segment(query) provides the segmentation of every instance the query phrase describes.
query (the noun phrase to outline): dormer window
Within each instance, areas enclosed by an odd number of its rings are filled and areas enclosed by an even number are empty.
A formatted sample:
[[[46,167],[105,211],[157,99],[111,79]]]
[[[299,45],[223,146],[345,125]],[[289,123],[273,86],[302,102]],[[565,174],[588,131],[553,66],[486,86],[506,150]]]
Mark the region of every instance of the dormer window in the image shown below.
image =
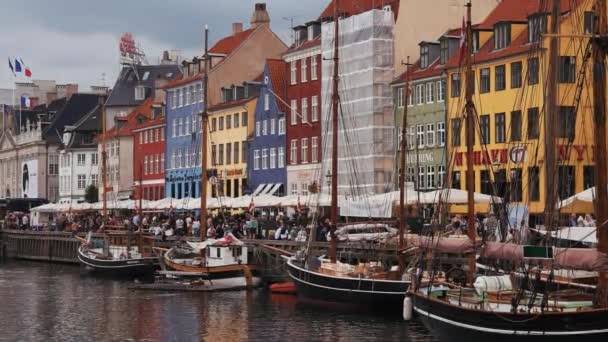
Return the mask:
[[[473,52],[475,53],[479,51],[479,31],[473,31],[472,34],[472,38]]]
[[[143,86],[136,86],[135,89],[135,100],[137,101],[141,101],[145,99],[145,87]]]
[[[391,5],[385,5],[384,7],[383,5],[383,10],[387,12],[391,12],[392,10],[392,9]]]
[[[442,65],[446,64],[448,60],[450,55],[449,52],[449,39],[445,38],[440,41],[440,64]]]
[[[427,68],[429,65],[429,46],[427,45],[422,45],[420,51],[420,56],[421,54],[420,61],[420,67],[423,69]]]
[[[494,50],[504,49],[510,45],[511,39],[511,23],[497,23],[494,28]]]
[[[537,15],[530,16],[528,20],[529,42],[538,42],[540,39],[542,34],[547,31],[547,18],[546,14],[535,14]]]
[[[314,39],[314,25],[310,25],[307,27],[308,33],[308,39],[309,41]]]

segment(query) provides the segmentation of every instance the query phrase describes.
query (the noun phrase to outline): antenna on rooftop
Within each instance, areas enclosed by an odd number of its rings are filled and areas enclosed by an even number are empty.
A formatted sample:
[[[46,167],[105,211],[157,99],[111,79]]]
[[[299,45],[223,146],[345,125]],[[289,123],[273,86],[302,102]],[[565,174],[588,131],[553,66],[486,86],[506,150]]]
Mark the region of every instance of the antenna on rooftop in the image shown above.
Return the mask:
[[[282,19],[290,22],[290,43],[293,44],[294,42],[294,34],[293,30],[294,26],[294,18],[295,20],[296,16],[288,16],[286,17],[282,17]]]

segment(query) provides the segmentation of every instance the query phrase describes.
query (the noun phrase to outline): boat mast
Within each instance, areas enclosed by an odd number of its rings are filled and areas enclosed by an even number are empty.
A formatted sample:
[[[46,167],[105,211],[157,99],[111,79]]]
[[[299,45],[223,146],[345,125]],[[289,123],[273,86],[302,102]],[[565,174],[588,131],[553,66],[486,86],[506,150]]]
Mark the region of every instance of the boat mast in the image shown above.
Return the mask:
[[[405,64],[406,68],[405,86],[403,92],[403,97],[406,102],[404,106],[402,123],[400,147],[401,148],[400,155],[399,178],[399,188],[400,192],[399,213],[399,270],[402,272],[405,268],[405,255],[402,253],[405,246],[404,235],[406,228],[406,218],[407,213],[405,207],[405,176],[406,160],[405,162],[407,143],[407,121],[408,105],[407,103],[409,95],[410,80],[409,69],[410,66],[409,55]]]
[[[102,202],[102,225],[105,231],[105,226],[107,222],[107,197],[106,193],[107,189],[107,176],[106,172],[107,168],[107,156],[105,138],[106,140],[106,125],[105,106],[101,97],[100,99],[100,103],[102,122],[102,138],[101,142],[102,171],[102,185],[103,189]]]
[[[330,235],[329,256],[332,263],[336,263],[337,238],[335,232],[337,227],[338,215],[338,179],[337,175],[338,169],[338,130],[339,96],[338,92],[339,84],[339,0],[334,0],[334,42],[333,61],[334,65],[333,76],[332,105],[332,154],[331,177],[331,207],[330,218],[331,222],[330,231]]]
[[[200,191],[201,199],[201,217],[200,241],[204,241],[206,236],[207,226],[207,164],[207,138],[208,112],[208,74],[210,67],[208,49],[208,26],[205,24],[205,44],[204,66],[203,81],[203,110],[201,114],[201,139],[202,143],[201,152],[202,157],[201,160],[201,187]]]
[[[557,190],[555,172],[555,167],[557,166],[556,153],[556,143],[555,136],[556,132],[558,104],[557,106],[558,88],[557,76],[559,71],[559,36],[558,38],[561,7],[560,9],[561,1],[553,1],[551,20],[549,55],[549,68],[547,83],[547,99],[545,107],[545,162],[545,210],[544,225],[547,230],[552,230],[554,225],[556,198],[557,200]]]
[[[466,183],[468,203],[467,214],[467,234],[470,240],[475,244],[476,236],[474,199],[475,185],[475,174],[473,162],[473,149],[475,141],[475,110],[473,101],[474,83],[474,74],[472,68],[472,27],[471,11],[472,5],[470,0],[466,6],[467,10],[466,33],[466,39],[465,62],[466,67],[465,82],[465,104],[466,126],[467,165],[466,176]],[[475,254],[468,255],[468,280],[471,284],[474,280],[476,272],[476,265]]]
[[[143,253],[143,205],[142,207],[143,199],[142,201],[143,195],[143,175],[142,171],[143,167],[142,166],[143,162],[140,160],[139,171],[139,196],[138,213],[139,217],[138,226],[138,250],[141,256]]]
[[[608,197],[607,184],[608,184],[606,155],[607,155],[606,136],[606,75],[607,39],[608,29],[606,0],[597,0],[595,4],[596,18],[596,29],[597,35],[592,38],[594,67],[593,70],[594,127],[595,147],[594,151],[596,188],[596,193],[595,210],[597,226],[598,251],[604,253],[608,253],[608,232],[605,225],[608,220]],[[608,272],[599,272],[598,278],[597,297],[599,307],[608,307]]]

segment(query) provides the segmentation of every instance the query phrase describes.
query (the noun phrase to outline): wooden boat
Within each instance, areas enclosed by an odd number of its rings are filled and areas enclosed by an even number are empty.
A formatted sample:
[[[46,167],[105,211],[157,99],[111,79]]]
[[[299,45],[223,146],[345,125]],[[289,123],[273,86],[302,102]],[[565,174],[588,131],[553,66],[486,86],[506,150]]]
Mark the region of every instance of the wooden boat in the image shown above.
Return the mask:
[[[128,254],[126,246],[110,246],[109,250],[115,253],[104,253],[104,248],[93,248],[83,244],[78,249],[78,259],[80,263],[86,270],[96,274],[101,274],[111,276],[129,277],[142,276],[151,276],[159,266],[159,262],[157,257],[147,257],[141,256],[136,249],[132,249]]]

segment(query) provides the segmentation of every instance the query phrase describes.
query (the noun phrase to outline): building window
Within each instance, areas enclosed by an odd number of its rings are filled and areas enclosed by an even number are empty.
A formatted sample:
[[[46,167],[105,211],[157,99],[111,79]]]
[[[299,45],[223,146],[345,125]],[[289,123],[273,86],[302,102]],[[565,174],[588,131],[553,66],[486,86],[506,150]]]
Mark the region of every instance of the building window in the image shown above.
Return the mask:
[[[503,49],[510,45],[511,39],[511,27],[510,23],[501,23],[495,25],[494,30],[494,50]]]
[[[297,139],[293,139],[291,140],[290,151],[290,164],[293,165],[297,164],[297,156],[298,150],[297,143]]]
[[[190,118],[186,117],[184,119],[184,135],[189,135],[190,133]]]
[[[504,169],[499,169],[494,172],[494,178],[495,196],[501,197],[505,197],[507,188],[507,177],[506,170]]]
[[[482,194],[491,195],[493,194],[493,188],[492,181],[490,175],[490,171],[488,170],[481,170],[480,172],[481,192]]]
[[[298,121],[297,120],[297,102],[294,98],[294,100],[291,100],[291,104],[290,108],[291,114],[291,125],[296,125]]]
[[[226,164],[229,165],[232,163],[232,143],[226,143]],[[192,162],[194,165],[194,160]]]
[[[232,119],[231,115],[227,115],[225,120],[226,128],[227,129],[231,129],[232,123]]]
[[[275,169],[276,167],[276,148],[271,148],[270,151],[270,159],[269,163],[270,169]]]
[[[559,112],[560,116],[558,120],[559,120],[559,124],[558,137],[562,138],[566,138],[573,142],[575,135],[575,122],[576,120],[574,107],[568,106],[559,106]]]
[[[563,200],[572,196],[575,194],[575,181],[576,179],[575,174],[575,170],[574,166],[569,166],[560,165],[558,168],[558,186],[560,199]]]
[[[445,80],[441,80],[436,82],[437,92],[437,101],[440,102],[444,102],[445,98]]]
[[[311,56],[311,80],[317,80],[318,76],[317,75],[317,64],[318,66],[317,60],[317,56]]]
[[[511,63],[511,88],[520,88],[522,84],[522,62],[515,62]]]
[[[482,115],[479,117],[480,123],[480,136],[481,144],[489,144],[490,140],[490,116],[488,115]]]
[[[445,144],[445,122],[438,122],[437,125],[437,139],[439,146],[444,146]]]
[[[175,109],[177,106],[177,91],[175,90],[173,91],[171,91],[171,105],[172,109]]]
[[[190,103],[191,88],[190,87],[186,87],[184,91],[185,91],[185,105],[189,105]]]
[[[290,191],[291,195],[298,195],[298,184],[296,183],[292,183],[290,187]]]
[[[286,130],[285,122],[285,118],[280,118],[278,121],[278,134],[280,135],[284,135]]]
[[[545,14],[536,14],[531,16],[530,16],[528,20],[529,42],[538,42],[540,39],[542,34],[546,32],[547,28],[547,18]]]
[[[575,83],[576,73],[576,57],[572,56],[559,56],[559,83]]]
[[[177,135],[177,119],[175,118],[173,119],[172,130],[172,137],[176,137]]]
[[[165,165],[165,154],[163,153],[161,153],[160,166],[161,167],[160,172],[162,173],[164,171]]]
[[[284,168],[285,166],[285,151],[284,147],[279,147],[278,150],[278,168]]]
[[[428,67],[429,65],[429,46],[427,45],[422,45],[420,49],[420,65],[421,69],[424,69]]]
[[[301,163],[308,163],[308,138],[304,138],[302,139],[301,140]]]
[[[291,85],[293,85],[297,84],[297,68],[296,61],[292,61],[290,64],[290,68],[291,72],[290,73],[290,77]]]
[[[243,162],[247,162],[248,159],[246,158],[248,157],[247,150],[247,141],[242,141],[241,144],[241,159]]]
[[[540,201],[540,181],[539,174],[540,176],[540,171],[539,167],[528,167],[528,201]]]
[[[416,104],[419,105],[423,104],[424,103],[425,95],[424,90],[425,92],[425,88],[424,84],[418,84],[416,87]]]
[[[233,126],[234,128],[238,128],[240,125],[240,115],[239,113],[235,113],[233,116]]]
[[[505,113],[497,113],[495,116],[495,142],[498,143],[504,143],[506,139],[506,134],[505,132],[506,128],[505,117]]]
[[[301,58],[301,81],[302,83],[307,82],[307,58],[303,58],[302,60]]]
[[[506,89],[506,69],[505,65],[495,66],[495,89],[496,91],[500,91]]]
[[[145,87],[141,86],[136,86],[135,89],[135,94],[134,96],[136,101],[141,101],[145,99]]]
[[[183,92],[181,88],[177,90],[178,94],[178,106],[181,107],[183,106],[184,99],[183,98]]]
[[[217,164],[217,145],[213,144],[211,146],[211,158],[212,166],[218,165]]]
[[[264,96],[264,109],[265,111],[269,111],[270,109],[270,98],[268,93],[267,92]]]
[[[528,81],[528,85],[532,85],[540,83],[539,82],[539,59],[536,57],[532,58],[529,58],[528,61],[527,77]]]
[[[511,113],[510,129],[511,135],[510,139],[513,143],[513,141],[521,141],[522,135],[522,118],[521,111],[514,111],[512,112]]]
[[[315,95],[311,97],[311,118],[312,122],[315,122],[319,120],[319,112],[318,97],[319,96]]]
[[[97,187],[99,183],[99,178],[98,174],[92,174],[91,177],[91,184]]]
[[[268,150],[266,149],[262,149],[262,169],[265,170],[268,168]]]
[[[262,125],[262,135],[264,136],[268,135],[268,122],[267,120],[263,120]]]
[[[218,165],[224,165],[224,144],[219,144],[218,155]]]
[[[396,100],[397,108],[403,108],[404,106],[404,91],[403,87],[398,87],[396,88],[395,89],[395,96]]]
[[[510,171],[510,192],[509,190],[510,196],[510,202],[519,202],[523,201],[522,188],[522,169],[517,168]]]
[[[77,177],[77,189],[82,190],[84,190],[86,186],[86,175],[82,174],[79,174]]]
[[[318,162],[318,137],[312,137],[311,140],[311,162],[316,163]]]
[[[276,128],[275,123],[276,125],[276,120],[274,119],[270,119],[270,135],[275,135],[276,133]]]
[[[435,135],[436,137],[435,124],[433,123],[429,124],[427,124],[426,131],[427,135],[426,140],[426,145],[429,147],[431,147],[435,145]]]
[[[162,141],[166,140],[165,139],[164,127],[160,129],[160,140]]]
[[[583,167],[583,189],[586,190],[595,186],[595,166],[593,165],[586,165],[584,166]]]
[[[260,160],[259,150],[254,150],[254,170],[259,170],[260,168],[260,163],[259,158]]]
[[[413,150],[415,148],[416,138],[416,129],[414,126],[410,126],[407,131],[407,141],[406,141],[409,150]]]
[[[445,165],[439,165],[438,168],[437,187],[438,188],[443,188],[444,186],[446,172]]]
[[[461,93],[461,80],[460,75],[459,73],[455,73],[451,75],[451,96],[452,98],[459,97]]]
[[[596,32],[595,28],[595,24],[597,16],[596,17],[595,12],[589,11],[588,11],[584,13],[584,34],[590,35],[591,34],[595,34]]]
[[[462,188],[461,183],[461,172],[459,171],[454,171],[452,172],[451,183],[451,187],[455,189],[460,189]]]
[[[433,166],[427,166],[427,184],[426,182],[427,188],[434,188],[436,187],[435,178],[436,178],[435,171],[435,167]]]
[[[418,167],[418,184],[417,188],[420,189],[425,189],[425,175],[424,170],[426,169],[422,166]]]
[[[449,39],[445,38],[442,38],[440,42],[440,63],[441,65],[445,65],[449,58]]]
[[[238,164],[240,160],[239,155],[240,149],[239,142],[234,142],[234,150],[233,148],[234,162],[236,164]]]
[[[224,116],[220,116],[218,119],[218,129],[220,130],[224,130]]]
[[[308,121],[308,98],[302,98],[301,101],[301,122],[303,123],[307,123]]]
[[[535,107],[536,108],[529,108],[528,111],[528,139],[538,139],[540,134],[539,119],[539,108]]]
[[[488,93],[490,90],[490,69],[488,68],[484,68],[480,70],[480,93]]]
[[[77,165],[80,166],[84,166],[86,163],[86,154],[82,153],[78,153],[77,156]]]
[[[433,103],[435,99],[434,100],[435,95],[434,88],[434,82],[430,82],[426,83],[426,102],[429,103]]]
[[[452,146],[456,147],[461,145],[461,120],[460,118],[456,118],[451,120],[451,127],[452,133],[451,131],[452,142]]]
[[[178,120],[178,136],[183,136],[183,120],[184,119],[180,118]]]
[[[242,119],[241,126],[246,127],[248,126],[248,112],[243,112],[241,117]]]
[[[417,144],[418,148],[424,148],[425,146],[425,130],[424,125],[417,125]]]
[[[259,137],[261,133],[261,123],[260,121],[256,121],[256,129],[255,131],[256,137]]]

